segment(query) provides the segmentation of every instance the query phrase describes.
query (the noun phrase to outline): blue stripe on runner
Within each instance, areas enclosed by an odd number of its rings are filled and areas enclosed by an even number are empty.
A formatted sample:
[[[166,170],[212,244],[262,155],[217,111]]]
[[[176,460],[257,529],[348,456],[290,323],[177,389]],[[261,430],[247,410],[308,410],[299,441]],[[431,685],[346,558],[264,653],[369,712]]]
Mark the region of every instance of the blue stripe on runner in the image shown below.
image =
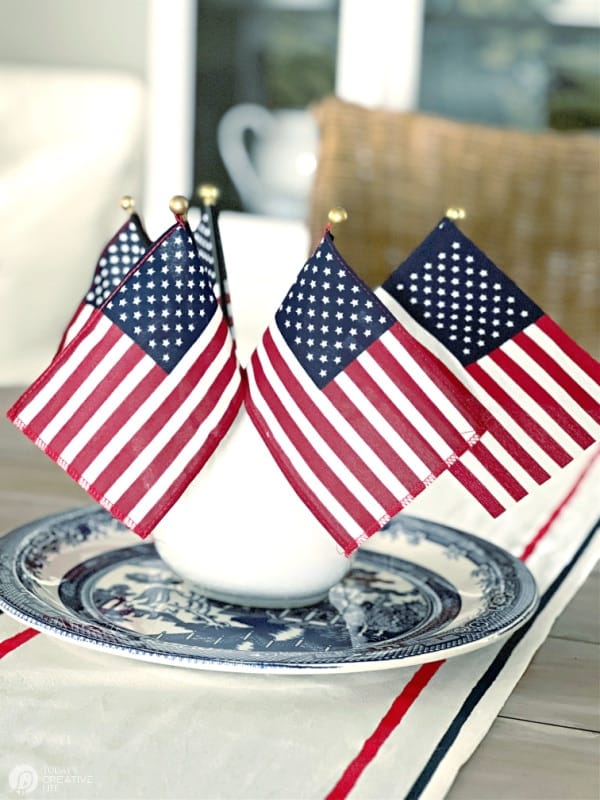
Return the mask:
[[[428,762],[406,796],[405,800],[416,800],[424,790],[458,735],[461,729],[477,705],[506,664],[515,648],[531,628],[589,545],[600,527],[600,517],[586,537],[572,558],[561,571],[542,596],[537,610],[532,618],[511,636],[499,652],[495,659],[468,696],[444,735],[440,740]]]

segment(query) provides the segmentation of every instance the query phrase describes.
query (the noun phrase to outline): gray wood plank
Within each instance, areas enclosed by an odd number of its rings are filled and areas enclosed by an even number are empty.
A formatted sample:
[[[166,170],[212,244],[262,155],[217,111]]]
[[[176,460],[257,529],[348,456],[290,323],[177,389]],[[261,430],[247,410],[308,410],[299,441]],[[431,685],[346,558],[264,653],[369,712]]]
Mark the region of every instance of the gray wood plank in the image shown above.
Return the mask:
[[[35,519],[73,507],[89,504],[93,502],[87,493],[49,459],[40,453],[35,446],[4,417],[5,412],[11,404],[19,395],[19,390],[2,388],[0,392],[0,437],[2,444],[2,458],[0,462],[0,535],[7,530]]]
[[[600,735],[566,728],[513,720],[497,719],[471,759],[464,765],[447,796],[447,800],[596,800],[600,794]]]
[[[534,721],[600,732],[600,645],[563,639],[547,639],[534,657],[528,668],[504,706],[500,715],[516,719]]]
[[[585,583],[567,607],[557,619],[553,627],[550,636],[600,644],[600,565],[597,565]]]

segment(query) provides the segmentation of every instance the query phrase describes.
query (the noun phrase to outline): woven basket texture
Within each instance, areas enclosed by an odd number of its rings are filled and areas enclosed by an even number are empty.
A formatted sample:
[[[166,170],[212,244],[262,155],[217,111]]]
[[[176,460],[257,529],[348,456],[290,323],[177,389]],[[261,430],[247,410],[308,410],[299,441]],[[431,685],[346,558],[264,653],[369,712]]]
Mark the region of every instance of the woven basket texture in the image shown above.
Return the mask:
[[[551,132],[533,133],[463,123],[419,113],[369,109],[328,96],[311,108],[320,128],[320,153],[310,201],[309,222],[313,246],[320,239],[331,207],[342,204],[349,212],[348,222],[334,226],[335,241],[344,257],[371,286],[376,286],[421,242],[450,206],[464,207],[467,217],[457,224],[475,243],[578,342],[598,358],[600,350],[599,301],[600,268],[600,139],[590,135]]]

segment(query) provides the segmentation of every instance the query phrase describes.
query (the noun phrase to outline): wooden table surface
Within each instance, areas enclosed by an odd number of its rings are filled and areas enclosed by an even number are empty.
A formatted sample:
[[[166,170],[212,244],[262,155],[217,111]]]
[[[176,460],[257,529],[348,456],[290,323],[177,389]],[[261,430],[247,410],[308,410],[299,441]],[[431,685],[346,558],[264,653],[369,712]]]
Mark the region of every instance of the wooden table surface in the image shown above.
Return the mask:
[[[556,622],[549,637],[540,649],[476,752],[463,768],[448,795],[449,800],[585,800],[596,800],[600,793],[600,571],[598,566]],[[0,388],[0,406],[3,418],[0,422],[0,533],[39,517],[90,502],[88,495],[46,458],[4,419],[4,411],[18,395],[17,389]]]

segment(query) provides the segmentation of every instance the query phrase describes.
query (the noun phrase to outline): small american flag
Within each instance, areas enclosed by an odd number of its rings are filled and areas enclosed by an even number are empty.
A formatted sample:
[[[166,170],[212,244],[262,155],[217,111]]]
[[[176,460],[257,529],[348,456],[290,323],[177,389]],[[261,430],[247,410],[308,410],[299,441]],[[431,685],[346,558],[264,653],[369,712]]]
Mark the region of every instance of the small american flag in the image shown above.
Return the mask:
[[[598,436],[600,417],[600,365],[576,343],[494,264],[448,219],[443,219],[422,244],[384,283],[379,295],[401,320],[408,315],[426,332],[422,338],[453,373],[489,409],[488,432],[478,445],[489,454],[493,453],[521,486],[541,484],[560,467],[566,466],[581,449],[588,448]]]
[[[212,279],[216,296],[230,329],[232,336],[235,338],[235,334],[228,281],[218,225],[218,213],[214,205],[203,205],[197,227],[194,231],[194,236],[200,257],[205,263],[208,273]]]
[[[343,261],[328,232],[299,275],[249,362],[246,407],[260,434],[295,491],[348,555],[367,537],[378,530],[447,468],[457,463],[457,457],[475,443],[485,428],[472,414],[466,390],[451,391],[429,355]]]
[[[104,248],[98,260],[90,286],[66,328],[58,348],[58,353],[71,341],[83,326],[94,309],[100,307],[150,247],[151,243],[137,214],[133,213]]]
[[[196,251],[191,231],[180,219],[153,246],[124,281],[89,317],[85,325],[8,412],[9,418],[48,455],[115,516],[142,537],[149,534],[209,458],[235,418],[243,399],[242,381],[230,334],[214,295],[212,283]]]

